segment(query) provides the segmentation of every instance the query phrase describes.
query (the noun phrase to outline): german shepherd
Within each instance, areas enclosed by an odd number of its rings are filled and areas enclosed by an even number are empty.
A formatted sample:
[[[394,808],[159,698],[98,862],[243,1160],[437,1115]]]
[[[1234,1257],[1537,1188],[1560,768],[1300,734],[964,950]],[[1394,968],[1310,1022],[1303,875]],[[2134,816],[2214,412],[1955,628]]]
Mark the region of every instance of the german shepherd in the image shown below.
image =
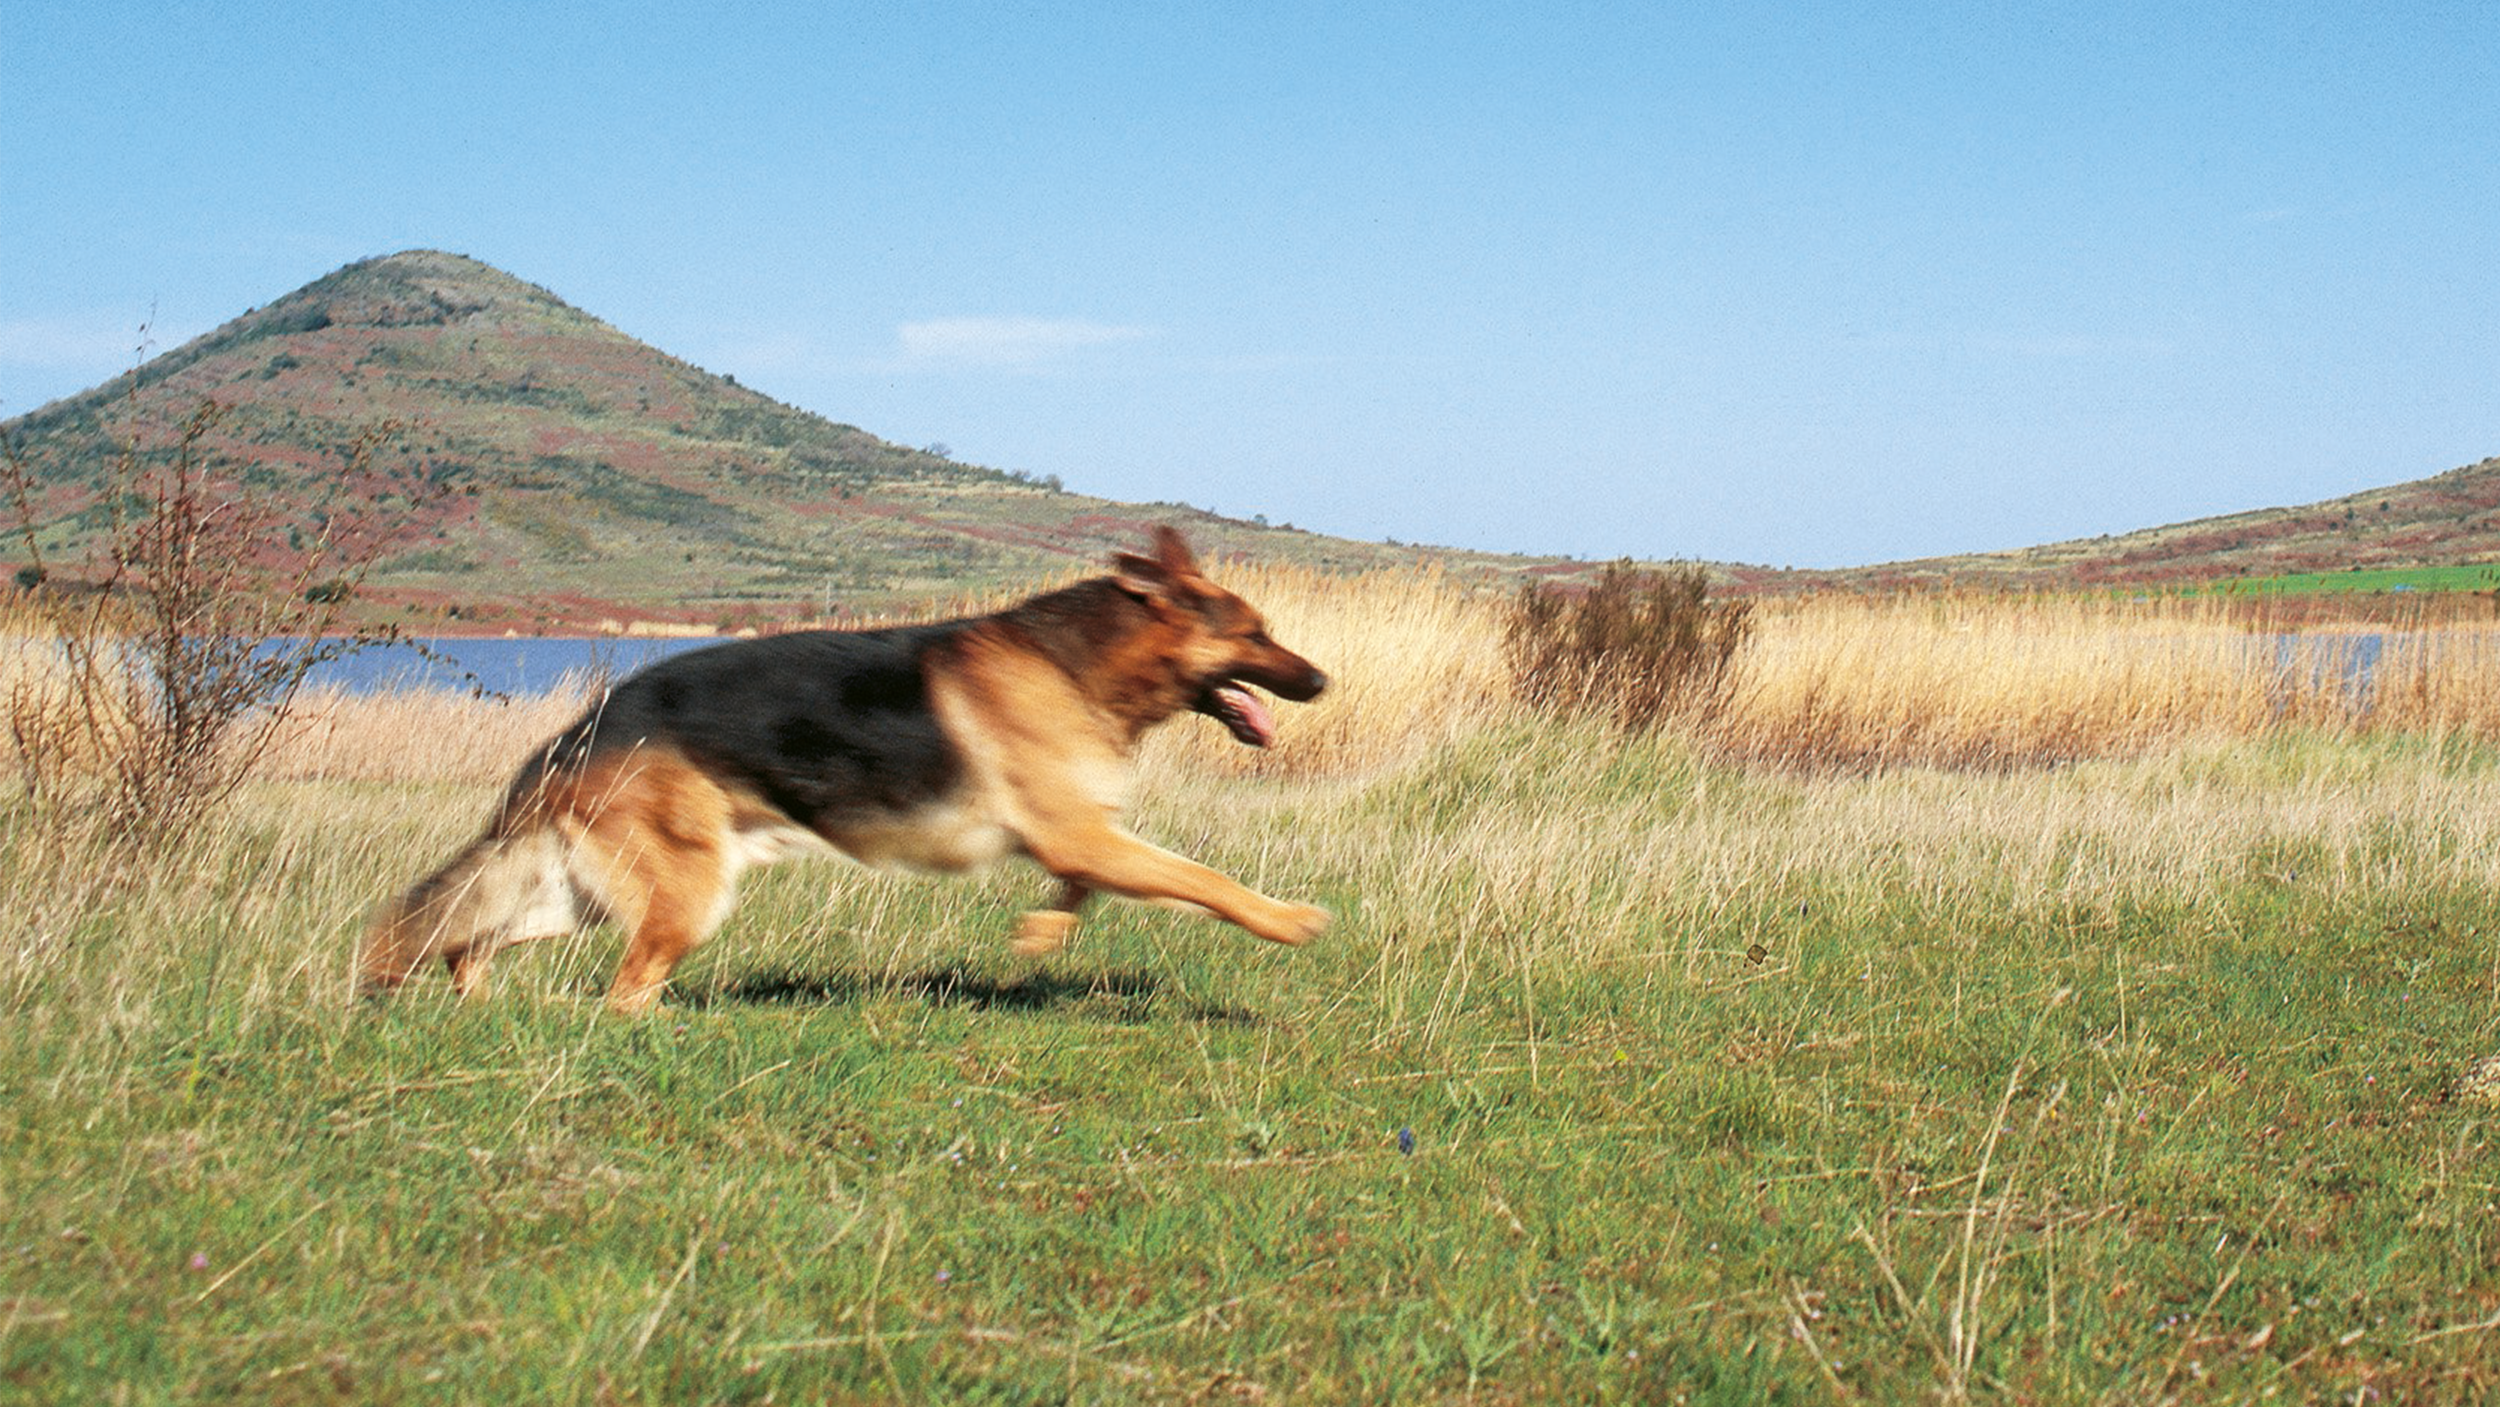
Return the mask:
[[[1011,946],[1022,955],[1045,956],[1066,943],[1080,907],[1096,892],[1197,906],[1270,941],[1299,946],[1327,925],[1322,908],[1279,901],[1133,836],[1118,826],[1133,749],[1146,729],[1185,710],[1210,715],[1252,747],[1273,742],[1274,718],[1246,684],[1298,702],[1316,698],[1328,684],[1319,668],[1270,639],[1251,605],[1203,577],[1180,533],[1159,527],[1152,557],[1117,554],[1113,571],[992,614],[894,629],[794,633],[691,650],[636,672],[534,754],[517,775],[486,833],[381,911],[363,941],[361,988],[388,991],[439,956],[461,994],[476,996],[496,950],[614,916],[631,933],[606,1003],[623,1015],[647,1011],[682,958],[725,920],[742,868],[807,852],[836,852],[868,864],[958,872],[1014,853],[1030,857],[1061,882],[1053,904],[1023,915]]]

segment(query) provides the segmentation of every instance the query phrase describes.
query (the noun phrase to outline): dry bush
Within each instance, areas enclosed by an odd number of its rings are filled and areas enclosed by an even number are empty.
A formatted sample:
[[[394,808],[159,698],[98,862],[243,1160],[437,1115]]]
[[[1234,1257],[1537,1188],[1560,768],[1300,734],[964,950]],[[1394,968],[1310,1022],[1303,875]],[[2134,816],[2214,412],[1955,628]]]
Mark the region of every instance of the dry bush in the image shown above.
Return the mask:
[[[310,670],[324,661],[395,636],[343,629],[346,606],[379,544],[372,502],[354,495],[372,479],[374,452],[397,428],[377,425],[349,447],[317,522],[298,521],[279,497],[247,487],[244,467],[216,462],[204,447],[224,408],[204,400],[161,450],[143,447],[135,430],[86,510],[104,525],[72,578],[46,559],[36,507],[43,479],[13,443],[0,443],[0,478],[30,562],[19,612],[45,661],[16,670],[4,699],[15,762],[38,817],[61,832],[93,835],[126,850],[147,850],[186,836],[248,778]]]
[[[1694,721],[1712,716],[1724,700],[1731,668],[1750,631],[1750,608],[1744,601],[1710,601],[1706,571],[1691,564],[1651,571],[1620,562],[1606,566],[1590,589],[1577,593],[1547,584],[1521,587],[1505,620],[1504,649],[1514,687],[1522,700],[1541,709],[1602,715],[1626,730],[1653,728],[1673,720]]]

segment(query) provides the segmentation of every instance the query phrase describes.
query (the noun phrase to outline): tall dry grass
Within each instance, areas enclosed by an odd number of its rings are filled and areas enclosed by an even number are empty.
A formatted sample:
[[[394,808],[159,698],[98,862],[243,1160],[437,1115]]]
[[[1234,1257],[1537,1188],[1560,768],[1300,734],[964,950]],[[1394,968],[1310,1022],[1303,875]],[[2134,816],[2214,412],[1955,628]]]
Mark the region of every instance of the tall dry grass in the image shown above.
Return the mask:
[[[1265,610],[1277,637],[1327,667],[1336,683],[1310,706],[1280,705],[1281,738],[1271,751],[1243,749],[1215,725],[1184,717],[1153,735],[1141,765],[1141,828],[1188,842],[1237,831],[1254,850],[1218,860],[1260,874],[1285,863],[1314,875],[1355,876],[1374,925],[1586,961],[1657,951],[1662,930],[1723,935],[1737,914],[1787,912],[1806,898],[1876,907],[1909,895],[1985,894],[1988,906],[2189,901],[2220,888],[2292,877],[2332,891],[2500,884],[2500,782],[2473,759],[2500,736],[2499,633],[2453,626],[2389,647],[2367,697],[2354,694],[2342,669],[2194,605],[2008,599],[1814,600],[1765,606],[1722,709],[1628,741],[1595,722],[1546,720],[1510,699],[1499,650],[1504,600],[1423,572],[1340,578],[1291,568],[1235,568],[1218,574]],[[454,694],[320,695],[274,758],[281,777],[494,784],[583,704],[575,692],[497,704]],[[1262,789],[1225,784],[1248,774],[1284,783]]]
[[[24,749],[51,746],[54,738],[66,745],[74,729],[74,695],[72,673],[67,658],[46,633],[0,616],[0,710],[5,710],[5,726],[0,728],[0,748],[11,761],[16,761]]]
[[[1756,603],[1752,638],[1735,660],[1719,710],[1673,724],[1689,742],[1730,760],[1854,772],[1905,766],[1997,769],[2151,753],[2279,733],[2500,738],[2500,626],[2470,621],[2387,634],[2359,689],[2352,663],[2361,635],[2329,631],[2286,634],[2247,624],[2216,603],[2004,596],[1826,597]],[[1379,775],[1524,714],[1503,667],[1504,599],[1429,570],[1337,575],[1296,567],[1214,563],[1209,573],[1261,607],[1276,637],[1329,671],[1332,687],[1312,704],[1279,706],[1280,740],[1265,752],[1241,747],[1216,725],[1182,718],[1151,736],[1143,764],[1153,774],[1353,779]],[[547,694],[493,702],[446,690],[373,695],[317,690],[299,699],[262,770],[266,777],[294,780],[495,782],[586,704],[592,683],[580,680]],[[0,636],[0,687],[19,700],[45,699],[47,651],[24,633]]]
[[[2500,691],[2493,688],[2500,633],[2487,624],[2459,624],[2384,635],[2278,632],[2237,620],[2213,602],[1973,596],[1968,597],[1820,598],[1767,603],[1757,611],[1755,640],[1738,664],[1727,707],[1707,726],[1707,741],[1739,758],[1816,766],[2004,766],[2139,754],[2204,739],[2249,737],[2293,728],[2351,734],[2428,732],[2500,739]],[[2364,640],[2380,640],[2384,651],[2361,672]]]
[[[2254,924],[2325,922],[2296,916],[2249,917],[2270,905],[2345,922],[2402,923],[2401,905],[2500,891],[2500,775],[2435,750],[2320,741],[2194,743],[2161,755],[2014,771],[1801,772],[1711,767],[1671,738],[1608,741],[1587,722],[1552,729],[1525,722],[1497,730],[1386,782],[1357,787],[1285,785],[1220,798],[1247,815],[1209,822],[1210,788],[1183,783],[1147,795],[1138,822],[1142,834],[1188,838],[1194,851],[1285,893],[1317,892],[1346,912],[1370,980],[1400,1019],[1430,1026],[1459,1019],[1483,990],[1530,992],[1562,975],[1607,970],[1667,974],[1723,992],[1850,947],[1835,934],[1923,931],[1939,954],[1962,954],[2011,927],[2070,933],[2079,952],[2153,913],[2159,942],[2191,950]],[[1867,969],[1870,984],[1898,974]]]
[[[1501,602],[1430,568],[1341,575],[1296,567],[1217,564],[1208,574],[1252,603],[1265,615],[1274,638],[1319,665],[1332,679],[1327,692],[1308,704],[1279,706],[1279,741],[1266,751],[1243,748],[1219,727],[1182,719],[1152,735],[1146,763],[1218,775],[1360,777],[1409,761],[1508,715],[1514,708],[1500,653]]]
[[[417,780],[489,785],[506,781],[527,754],[578,715],[594,693],[587,680],[542,693],[502,699],[479,698],[460,690],[426,688],[369,695],[330,688],[308,691],[296,701],[265,762],[264,774],[274,780],[387,782]]]

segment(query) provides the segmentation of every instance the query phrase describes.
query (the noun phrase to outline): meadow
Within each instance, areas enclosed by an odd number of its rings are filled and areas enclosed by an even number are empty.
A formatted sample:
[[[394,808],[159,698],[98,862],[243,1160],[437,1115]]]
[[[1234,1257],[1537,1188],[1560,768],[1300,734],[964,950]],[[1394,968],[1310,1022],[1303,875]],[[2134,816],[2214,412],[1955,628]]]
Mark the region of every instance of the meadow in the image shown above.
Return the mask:
[[[514,760],[578,705],[577,698],[317,697],[218,826],[142,872],[8,816],[0,842],[0,1400],[131,1402],[1639,1402],[2457,1400],[2500,1392],[2500,1110],[2452,1096],[2463,1066],[2500,1048],[2500,635],[2457,625],[2387,650],[2368,690],[2210,602],[1828,597],[1764,604],[1721,708],[1635,737],[1516,705],[1501,664],[1501,604],[1436,576],[1219,573],[1341,682],[1258,754],[1184,718],[1143,759],[1136,829],[1280,895],[1328,904],[1338,925],[1305,950],[1272,949],[1200,917],[1112,904],[1046,963],[1014,960],[1002,940],[1047,883],[1029,868],[945,881],[806,864],[763,871],[651,1020],[619,1022],[597,1004],[619,943],[609,930],[513,954],[487,1001],[461,1005],[437,979],[367,1009],[349,1001],[350,948],[366,911],[475,830]]]
[[[2221,578],[2210,589],[2220,594],[2245,596],[2401,592],[2488,592],[2500,586],[2500,569],[2486,564],[2454,564],[2439,566],[2372,568],[2357,567],[2338,572],[2293,573],[2255,578]]]

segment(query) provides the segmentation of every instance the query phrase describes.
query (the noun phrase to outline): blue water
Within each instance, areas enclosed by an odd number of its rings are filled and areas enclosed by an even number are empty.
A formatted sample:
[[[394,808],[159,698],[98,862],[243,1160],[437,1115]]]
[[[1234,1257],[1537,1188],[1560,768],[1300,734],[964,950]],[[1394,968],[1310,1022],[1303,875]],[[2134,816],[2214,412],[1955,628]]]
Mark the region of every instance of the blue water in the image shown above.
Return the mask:
[[[673,654],[719,642],[710,638],[606,638],[528,637],[524,638],[436,638],[420,641],[438,659],[430,660],[417,650],[397,645],[365,649],[318,666],[307,680],[310,687],[333,687],[361,693],[420,688],[468,691],[476,688],[503,694],[538,693],[600,677],[619,679],[645,665]]]
[[[2279,701],[2287,691],[2310,695],[2330,691],[2341,693],[2349,707],[2366,711],[2379,665],[2392,648],[2424,648],[2428,642],[2371,633],[2279,636],[2274,643],[2274,685]]]

